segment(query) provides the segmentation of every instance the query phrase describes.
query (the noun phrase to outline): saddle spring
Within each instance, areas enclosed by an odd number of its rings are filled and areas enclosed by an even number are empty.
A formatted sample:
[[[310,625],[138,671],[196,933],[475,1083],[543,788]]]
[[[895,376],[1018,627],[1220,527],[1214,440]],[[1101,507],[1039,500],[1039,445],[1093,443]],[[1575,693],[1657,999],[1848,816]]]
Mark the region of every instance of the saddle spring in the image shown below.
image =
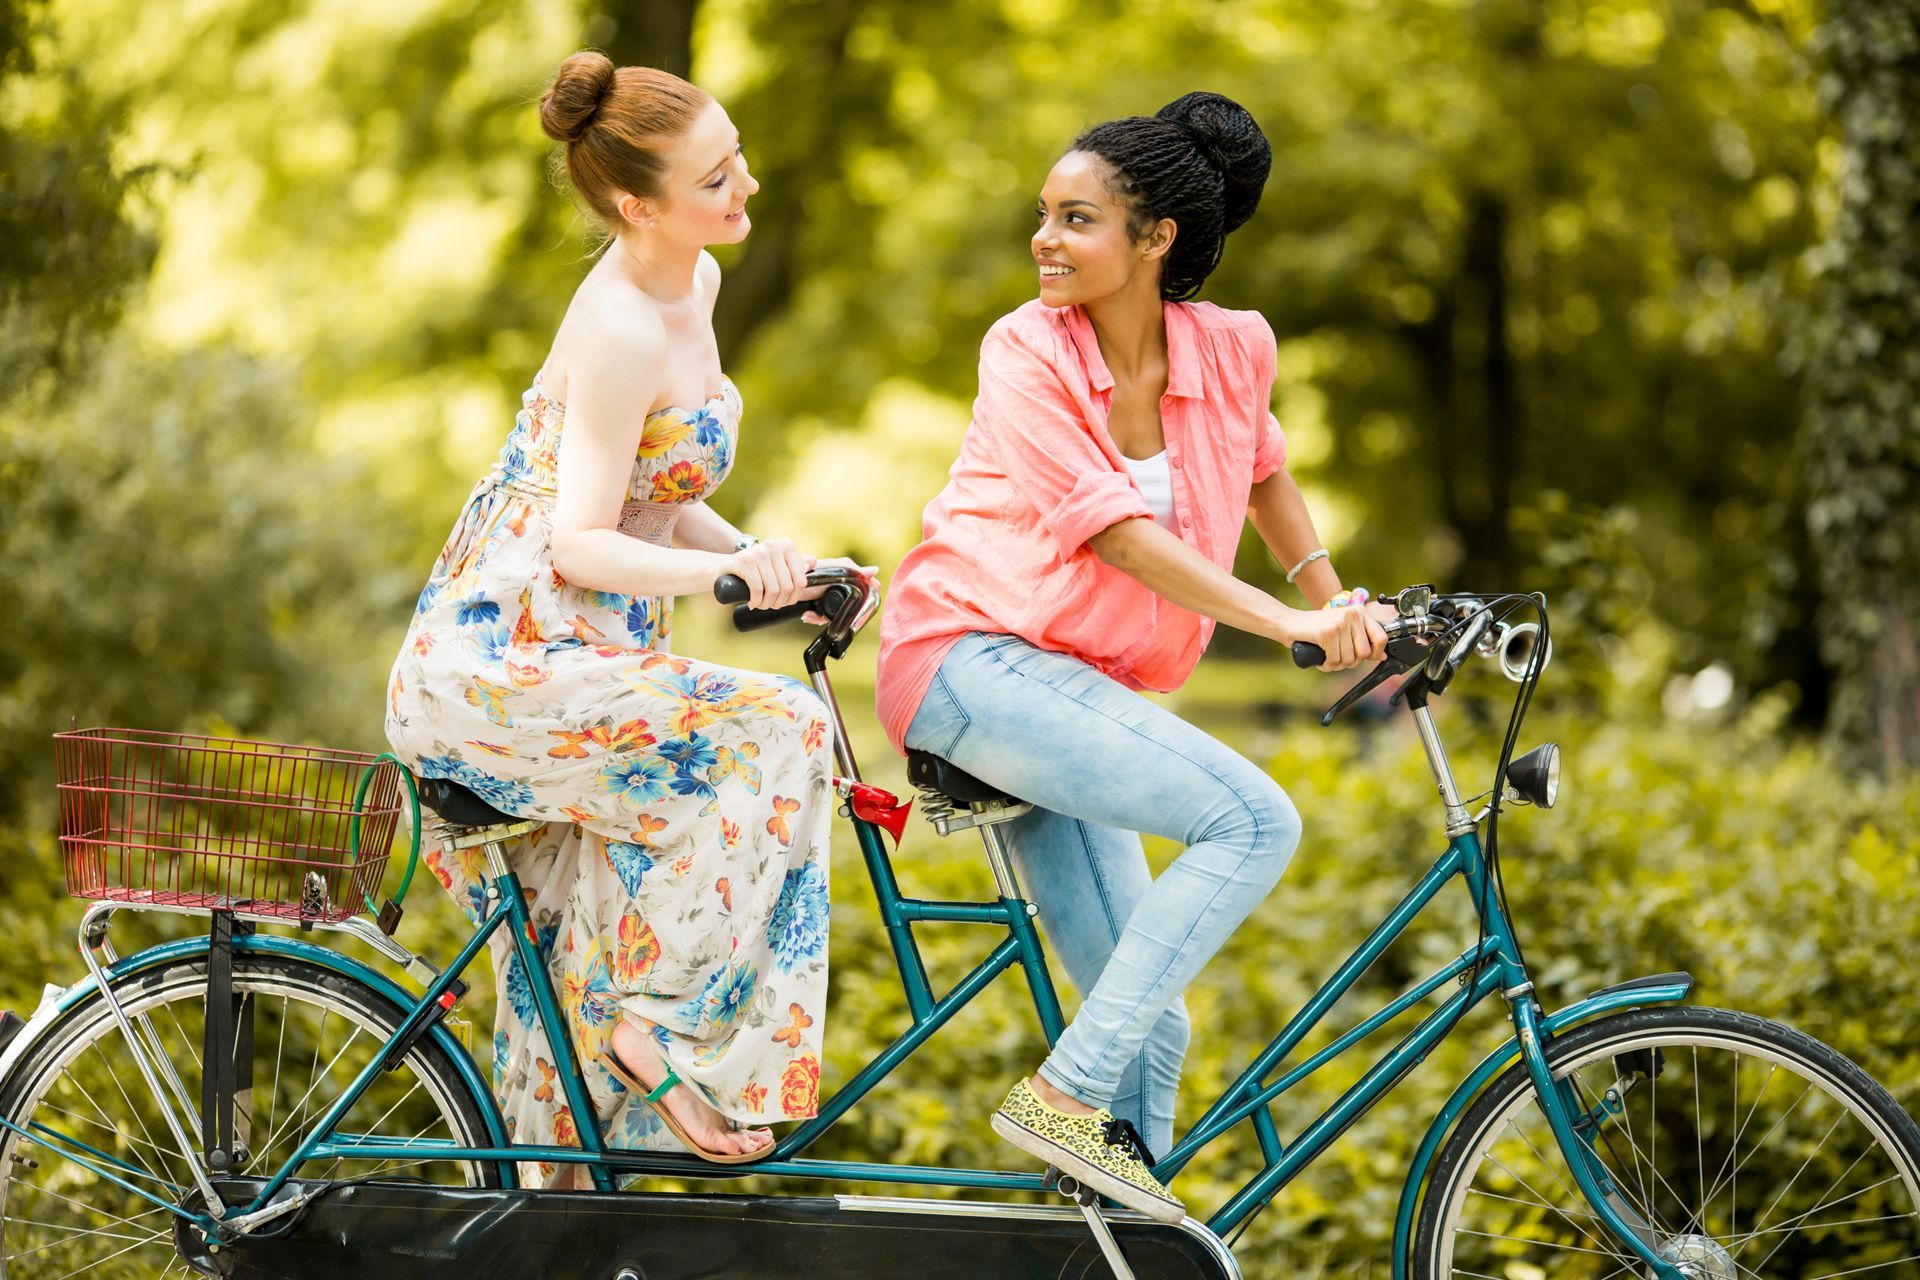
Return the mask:
[[[921,811],[943,837],[958,831],[987,827],[1014,819],[1030,811],[1033,805],[1023,802],[991,801],[963,803],[929,785],[916,786],[920,801]]]

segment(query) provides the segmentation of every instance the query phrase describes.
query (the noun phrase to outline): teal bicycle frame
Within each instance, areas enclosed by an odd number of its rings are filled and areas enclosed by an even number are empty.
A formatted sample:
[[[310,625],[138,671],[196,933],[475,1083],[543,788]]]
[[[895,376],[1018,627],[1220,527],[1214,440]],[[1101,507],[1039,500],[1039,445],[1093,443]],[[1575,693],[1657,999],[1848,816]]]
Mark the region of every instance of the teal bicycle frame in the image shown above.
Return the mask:
[[[1621,1244],[1665,1280],[1684,1279],[1644,1241],[1591,1148],[1601,1125],[1582,1137],[1574,1125],[1589,1118],[1549,1069],[1545,1046],[1555,1033],[1591,1017],[1637,1005],[1680,1002],[1690,986],[1685,977],[1622,984],[1547,1016],[1537,1004],[1507,917],[1492,887],[1476,821],[1465,817],[1424,698],[1412,709],[1448,810],[1449,843],[1432,867],[1152,1170],[1168,1182],[1216,1139],[1244,1121],[1252,1126],[1264,1164],[1204,1225],[1222,1237],[1242,1225],[1399,1082],[1484,999],[1502,994],[1517,1032],[1461,1082],[1428,1129],[1403,1188],[1394,1227],[1393,1274],[1407,1275],[1412,1221],[1426,1172],[1446,1133],[1479,1090],[1516,1059],[1523,1060],[1576,1183]],[[912,1013],[912,1024],[824,1103],[817,1115],[780,1138],[771,1156],[746,1166],[717,1166],[693,1156],[608,1146],[594,1123],[578,1124],[579,1148],[512,1143],[479,1070],[438,1021],[460,976],[498,929],[507,928],[554,1054],[558,1081],[575,1116],[593,1116],[585,1080],[521,892],[499,839],[489,843],[488,914],[452,962],[415,999],[358,962],[303,940],[263,935],[235,936],[234,950],[293,955],[366,981],[407,1011],[386,1048],[428,1033],[453,1056],[484,1117],[493,1145],[476,1146],[334,1130],[379,1073],[386,1051],[376,1055],[319,1119],[302,1144],[239,1213],[259,1212],[309,1161],[334,1158],[438,1160],[491,1163],[512,1186],[515,1161],[586,1165],[597,1188],[611,1190],[625,1173],[700,1178],[766,1176],[1038,1192],[1050,1189],[1042,1174],[802,1158],[802,1153],[994,980],[1016,966],[1023,971],[1048,1045],[1064,1030],[1061,1008],[1044,959],[1033,909],[1016,891],[987,902],[924,901],[902,895],[878,826],[854,816],[853,822]],[[1483,931],[1478,943],[1300,1063],[1269,1081],[1337,1002],[1455,876],[1464,879]],[[1451,982],[1459,985],[1290,1142],[1282,1141],[1271,1111],[1273,1101]],[[1000,925],[1008,934],[948,993],[936,997],[913,933],[922,922]],[[119,961],[105,971],[107,983],[209,948],[208,938],[166,944]],[[809,669],[836,721],[838,762],[852,780],[859,777],[824,669],[809,654]],[[38,1135],[6,1125],[110,1178],[112,1173]],[[63,1009],[89,997],[96,986],[91,978],[65,993]]]

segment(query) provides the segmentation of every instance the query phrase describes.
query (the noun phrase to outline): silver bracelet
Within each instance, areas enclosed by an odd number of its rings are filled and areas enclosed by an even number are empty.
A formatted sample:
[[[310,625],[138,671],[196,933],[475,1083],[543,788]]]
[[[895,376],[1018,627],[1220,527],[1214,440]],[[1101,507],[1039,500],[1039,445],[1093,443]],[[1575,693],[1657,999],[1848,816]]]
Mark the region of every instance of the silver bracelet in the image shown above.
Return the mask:
[[[1297,576],[1301,572],[1311,563],[1317,560],[1330,558],[1330,553],[1326,548],[1322,547],[1314,550],[1307,555],[1296,564],[1292,568],[1286,575],[1286,582],[1291,585]]]
[[[738,553],[758,544],[760,540],[752,535],[742,533],[734,544],[733,551]]]

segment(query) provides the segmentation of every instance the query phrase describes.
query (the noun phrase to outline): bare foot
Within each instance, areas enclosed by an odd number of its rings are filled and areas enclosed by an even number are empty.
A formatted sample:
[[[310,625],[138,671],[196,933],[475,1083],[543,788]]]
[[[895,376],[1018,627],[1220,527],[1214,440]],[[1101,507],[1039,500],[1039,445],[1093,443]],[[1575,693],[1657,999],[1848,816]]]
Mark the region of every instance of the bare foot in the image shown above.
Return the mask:
[[[1091,1115],[1098,1109],[1082,1102],[1059,1090],[1036,1073],[1030,1080],[1030,1086],[1036,1095],[1046,1104],[1054,1109],[1070,1115]]]
[[[708,1104],[694,1085],[684,1083],[668,1091],[661,1102],[696,1145],[709,1154],[724,1155],[762,1151],[773,1142],[773,1134],[767,1129],[740,1130]],[[625,1069],[650,1091],[667,1077],[667,1066],[651,1037],[625,1018],[617,1023],[611,1038],[613,1052]]]

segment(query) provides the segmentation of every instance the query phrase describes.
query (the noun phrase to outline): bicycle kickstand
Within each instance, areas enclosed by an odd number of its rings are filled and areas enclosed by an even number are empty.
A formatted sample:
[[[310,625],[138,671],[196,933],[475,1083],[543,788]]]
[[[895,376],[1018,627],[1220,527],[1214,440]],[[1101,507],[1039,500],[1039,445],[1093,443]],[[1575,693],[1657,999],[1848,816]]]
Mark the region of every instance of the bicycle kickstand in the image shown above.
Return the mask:
[[[1101,1211],[1098,1195],[1071,1176],[1055,1172],[1054,1180],[1057,1191],[1073,1200],[1085,1218],[1116,1280],[1135,1280],[1134,1274]]]

